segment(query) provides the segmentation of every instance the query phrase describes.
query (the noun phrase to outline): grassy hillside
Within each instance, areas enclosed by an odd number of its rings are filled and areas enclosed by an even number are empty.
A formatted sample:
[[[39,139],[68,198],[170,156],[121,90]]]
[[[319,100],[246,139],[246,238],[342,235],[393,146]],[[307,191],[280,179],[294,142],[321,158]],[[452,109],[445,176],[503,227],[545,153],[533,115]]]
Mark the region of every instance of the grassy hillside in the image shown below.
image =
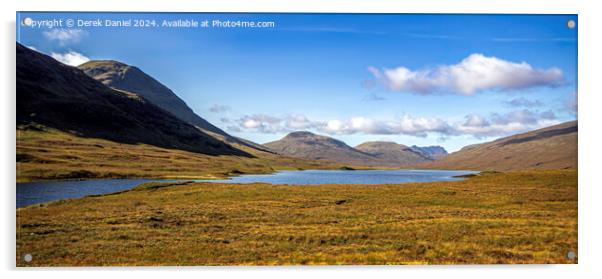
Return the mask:
[[[143,144],[124,144],[102,139],[77,137],[71,134],[40,126],[26,128],[20,127],[17,131],[16,153],[17,159],[17,182],[50,179],[100,178],[140,177],[149,178],[219,178],[246,173],[268,173],[278,170],[287,170],[317,168],[335,168],[340,167],[314,162],[310,162],[300,159],[286,157],[250,149],[246,150],[252,153],[254,157],[238,156],[213,156],[181,150],[164,148]]]
[[[510,170],[539,169],[577,169],[577,134],[578,126],[576,120],[525,133],[499,139],[491,142],[469,146],[433,162],[418,166],[423,168],[452,169],[497,170],[505,171]]]
[[[318,185],[298,187],[261,184],[239,185],[200,183],[163,184],[159,183],[144,184],[133,190],[111,195],[89,197],[17,209],[17,266],[143,265],[207,265],[354,264],[542,263],[577,263],[565,257],[569,251],[577,252],[577,175],[575,170],[506,173],[488,173],[462,181],[448,182],[416,183],[396,185]],[[29,264],[21,259],[25,253],[31,253],[33,259]]]

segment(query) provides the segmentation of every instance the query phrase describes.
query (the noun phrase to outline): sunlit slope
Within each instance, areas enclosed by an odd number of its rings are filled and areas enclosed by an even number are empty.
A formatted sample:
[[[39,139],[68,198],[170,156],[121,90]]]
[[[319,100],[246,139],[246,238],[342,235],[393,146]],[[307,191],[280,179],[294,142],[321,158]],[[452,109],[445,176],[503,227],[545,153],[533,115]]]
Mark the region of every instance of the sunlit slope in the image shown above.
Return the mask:
[[[504,171],[509,170],[536,169],[577,169],[577,137],[578,125],[576,120],[565,123],[525,133],[499,139],[491,142],[468,146],[462,149],[436,161],[419,166],[422,167],[446,169],[496,170]]]
[[[337,168],[337,166],[303,160],[250,149],[253,153],[253,157],[227,155],[215,156],[171,148],[164,148],[146,144],[132,144],[120,143],[104,139],[79,137],[72,134],[41,126],[30,126],[24,127],[18,126],[16,148],[17,182],[53,179],[118,178],[134,177],[149,178],[199,179],[214,178],[225,178],[229,176],[250,173],[269,173],[280,170],[319,169]]]

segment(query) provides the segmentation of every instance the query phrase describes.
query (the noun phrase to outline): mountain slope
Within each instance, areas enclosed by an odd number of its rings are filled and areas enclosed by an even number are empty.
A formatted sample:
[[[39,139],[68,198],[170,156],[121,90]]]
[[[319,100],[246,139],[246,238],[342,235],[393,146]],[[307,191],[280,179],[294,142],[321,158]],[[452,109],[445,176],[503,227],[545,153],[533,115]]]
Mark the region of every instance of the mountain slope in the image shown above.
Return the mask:
[[[178,149],[213,155],[230,155],[251,156],[251,155],[213,138],[195,127],[179,119],[175,116],[134,94],[114,90],[91,78],[78,69],[63,64],[50,57],[17,44],[16,55],[17,124],[22,127],[35,123],[54,128],[84,137],[102,138],[121,143],[144,143],[161,147]]]
[[[205,132],[222,141],[242,147],[246,147],[266,152],[268,150],[258,144],[245,140],[234,137],[225,132],[199,116],[181,99],[170,89],[158,81],[135,66],[131,66],[121,62],[110,60],[99,60],[95,61],[89,61],[77,67],[89,76],[101,82],[105,85],[114,89],[133,93],[142,97],[157,106],[173,114],[182,120],[200,128]]]
[[[414,145],[410,148],[420,153],[425,156],[430,158],[434,160],[439,159],[448,155],[448,153],[443,147],[439,146],[427,146],[421,147]]]
[[[263,145],[275,152],[284,155],[311,160],[321,161],[336,162],[353,165],[372,165],[376,158],[353,148],[338,140],[329,137],[318,135],[308,132],[293,132],[281,139]]]
[[[112,88],[134,93],[141,96],[150,102],[173,114],[183,120],[204,129],[220,134],[226,133],[197,115],[189,108],[185,102],[181,99],[171,90],[138,68],[117,61],[105,60],[103,61],[89,61],[77,67],[89,76],[101,82],[105,85]]]
[[[366,142],[354,147],[362,152],[370,154],[375,157],[380,161],[389,165],[405,166],[432,161],[429,157],[418,152],[407,146],[391,142],[373,141],[375,142]]]
[[[568,122],[529,132],[499,139],[491,142],[467,146],[462,149],[436,161],[420,166],[431,168],[454,169],[493,170],[505,171],[510,170],[535,169],[577,169],[577,137],[578,125],[576,120]]]
[[[359,145],[355,148],[349,146],[343,142],[336,139],[325,136],[317,135],[310,132],[293,132],[279,140],[263,144],[267,147],[275,152],[283,155],[317,161],[332,162],[354,166],[385,167],[391,167],[395,168],[427,162],[432,160],[406,146],[390,142],[369,142]]]

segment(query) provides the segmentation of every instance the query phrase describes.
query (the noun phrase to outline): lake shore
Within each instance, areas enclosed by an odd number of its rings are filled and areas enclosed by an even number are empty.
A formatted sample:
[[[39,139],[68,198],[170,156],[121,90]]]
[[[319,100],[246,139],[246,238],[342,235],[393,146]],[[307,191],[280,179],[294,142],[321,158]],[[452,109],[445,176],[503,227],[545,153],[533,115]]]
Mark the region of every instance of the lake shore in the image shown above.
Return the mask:
[[[242,174],[219,180],[213,179],[194,180],[186,179],[101,179],[45,181],[40,182],[18,183],[16,188],[17,200],[16,204],[18,208],[30,205],[66,199],[80,198],[90,195],[97,195],[108,194],[130,189],[145,182],[170,182],[185,181],[240,184],[259,183],[267,183],[277,185],[286,185],[295,186],[323,184],[360,184],[364,185],[383,184],[393,184],[459,180],[467,174],[476,175],[474,171],[417,170],[357,170],[353,171],[345,170],[297,170],[295,171],[279,171],[269,174]]]
[[[486,173],[460,181],[448,182],[413,183],[398,185],[312,185],[297,187],[262,184],[239,185],[224,183],[181,183],[175,187],[170,183],[150,183],[120,193],[58,202],[17,209],[17,266],[163,265],[268,265],[323,264],[429,264],[470,263],[577,263],[565,257],[570,250],[577,254],[577,170],[501,173]],[[27,253],[32,253],[33,261],[28,264],[20,259]]]

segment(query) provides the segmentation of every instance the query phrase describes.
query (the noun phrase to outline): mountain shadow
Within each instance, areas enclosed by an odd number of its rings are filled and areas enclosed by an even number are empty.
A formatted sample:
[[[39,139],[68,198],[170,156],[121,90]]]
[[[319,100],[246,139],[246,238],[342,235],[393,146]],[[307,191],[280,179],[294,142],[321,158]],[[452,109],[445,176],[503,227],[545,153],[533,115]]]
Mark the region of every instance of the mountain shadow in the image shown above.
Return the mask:
[[[16,56],[17,124],[22,127],[32,124],[39,124],[84,137],[101,138],[121,143],[134,144],[142,143],[167,148],[178,149],[211,155],[232,155],[252,157],[250,154],[218,140],[136,94],[115,90],[90,77],[77,68],[65,65],[48,56],[32,50],[17,43]]]
[[[92,60],[77,67],[89,76],[101,82],[105,85],[116,90],[133,93],[142,97],[153,104],[171,113],[180,119],[201,129],[205,132],[219,139],[228,143],[240,145],[265,152],[269,150],[258,144],[232,136],[209,122],[195,113],[189,106],[170,89],[151,76],[147,74],[137,67],[113,60]]]

